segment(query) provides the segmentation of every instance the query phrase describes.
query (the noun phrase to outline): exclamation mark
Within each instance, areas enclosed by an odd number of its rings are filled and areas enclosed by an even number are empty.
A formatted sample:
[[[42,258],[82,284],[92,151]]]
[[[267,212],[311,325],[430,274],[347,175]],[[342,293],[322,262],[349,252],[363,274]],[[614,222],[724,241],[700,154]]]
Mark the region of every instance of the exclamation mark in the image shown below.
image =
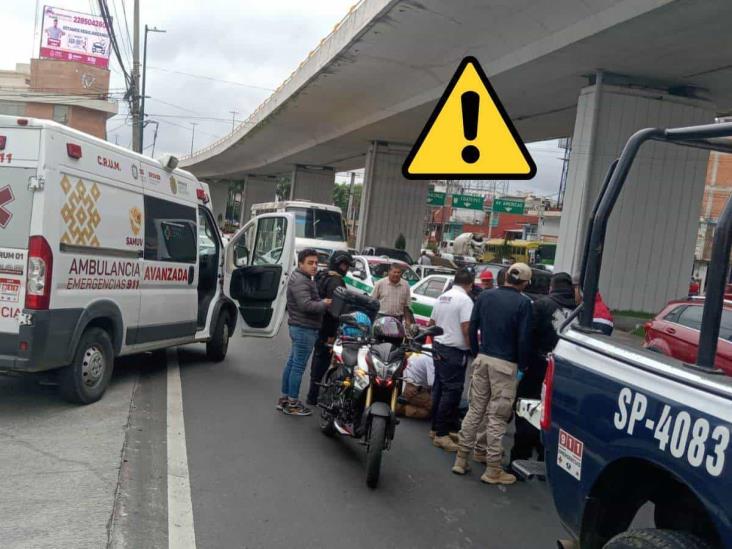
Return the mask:
[[[463,132],[466,140],[471,141],[475,140],[477,136],[479,113],[480,96],[477,92],[469,91],[462,94],[461,98],[463,125]],[[465,162],[469,164],[475,163],[480,158],[480,151],[475,145],[467,145],[462,150],[462,157]]]

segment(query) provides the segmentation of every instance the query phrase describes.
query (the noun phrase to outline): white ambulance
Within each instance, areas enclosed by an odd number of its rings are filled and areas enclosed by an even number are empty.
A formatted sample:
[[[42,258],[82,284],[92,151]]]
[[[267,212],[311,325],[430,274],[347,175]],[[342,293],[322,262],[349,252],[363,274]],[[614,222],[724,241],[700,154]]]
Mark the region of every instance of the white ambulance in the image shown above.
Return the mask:
[[[208,188],[191,174],[178,169],[175,157],[154,160],[50,121],[0,115],[0,372],[38,372],[57,369],[62,396],[78,403],[91,403],[102,397],[112,375],[114,357],[195,342],[205,343],[210,360],[222,361],[238,320],[242,335],[273,337],[285,314],[286,281],[295,263],[295,223],[293,214],[277,213],[255,217],[224,246],[210,208]]]

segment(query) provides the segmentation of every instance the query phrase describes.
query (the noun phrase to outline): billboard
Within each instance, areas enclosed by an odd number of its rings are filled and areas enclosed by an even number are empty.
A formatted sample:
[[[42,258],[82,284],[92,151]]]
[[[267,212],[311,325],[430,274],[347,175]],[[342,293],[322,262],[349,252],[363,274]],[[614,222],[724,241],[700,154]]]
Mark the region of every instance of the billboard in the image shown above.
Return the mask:
[[[104,68],[108,68],[111,45],[106,24],[101,17],[48,6],[44,6],[43,12],[40,51],[40,58],[54,59],[78,62]]]

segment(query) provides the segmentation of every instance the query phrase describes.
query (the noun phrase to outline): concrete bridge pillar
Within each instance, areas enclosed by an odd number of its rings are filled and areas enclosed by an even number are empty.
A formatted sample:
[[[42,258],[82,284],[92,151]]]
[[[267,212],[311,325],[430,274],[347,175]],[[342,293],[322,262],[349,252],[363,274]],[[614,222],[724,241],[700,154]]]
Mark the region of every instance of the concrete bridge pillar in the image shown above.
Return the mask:
[[[697,149],[648,142],[641,148],[608,224],[599,289],[608,305],[614,309],[658,312],[669,299],[686,296],[692,267],[707,165],[708,153]],[[660,91],[604,85],[600,82],[582,90],[579,98],[554,272],[579,273],[582,258],[584,238],[592,209],[609,165],[620,153],[627,139],[637,130],[648,127],[679,127],[714,122],[715,108],[708,102],[675,96]]]
[[[216,223],[222,228],[225,221],[226,209],[229,197],[229,193],[230,185],[229,181],[207,181],[209,186],[210,196],[213,208],[212,209]]]
[[[319,167],[303,166],[297,165],[292,172],[290,194],[290,200],[308,200],[312,202],[333,205],[333,192],[335,184],[335,169],[328,167]]]
[[[406,249],[414,259],[418,257],[422,241],[427,203],[428,183],[424,181],[412,181],[404,178],[401,171],[402,165],[409,151],[409,147],[379,142],[373,142],[370,147],[367,156],[356,246],[359,251],[366,246],[380,246],[393,248],[400,233],[406,238]]]
[[[242,202],[241,220],[240,222],[242,226],[251,219],[251,208],[253,204],[272,202],[275,200],[276,192],[276,184],[277,182],[275,177],[267,177],[247,176],[245,180]]]

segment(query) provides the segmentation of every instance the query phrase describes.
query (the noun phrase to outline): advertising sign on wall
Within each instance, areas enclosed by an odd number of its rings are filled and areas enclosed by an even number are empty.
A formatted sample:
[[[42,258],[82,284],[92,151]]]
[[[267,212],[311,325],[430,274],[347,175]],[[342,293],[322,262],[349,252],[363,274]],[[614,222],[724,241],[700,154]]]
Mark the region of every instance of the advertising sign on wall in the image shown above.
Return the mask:
[[[107,26],[101,17],[48,6],[45,6],[43,12],[40,52],[40,58],[54,59],[78,62],[104,68],[108,67],[111,47]]]

